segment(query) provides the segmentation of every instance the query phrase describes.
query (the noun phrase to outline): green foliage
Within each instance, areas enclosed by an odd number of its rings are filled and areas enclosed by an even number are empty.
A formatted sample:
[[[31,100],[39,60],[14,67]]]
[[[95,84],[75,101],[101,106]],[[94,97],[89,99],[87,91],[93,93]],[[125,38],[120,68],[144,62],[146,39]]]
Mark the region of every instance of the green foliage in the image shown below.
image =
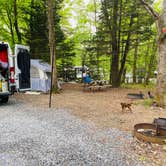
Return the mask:
[[[153,4],[154,9],[158,12],[161,13],[161,5],[163,0],[156,0]]]
[[[102,37],[102,41],[105,41],[105,44],[99,45],[99,49],[103,47],[107,49],[107,52],[110,52],[110,57],[112,60],[112,43],[116,40],[120,41],[116,44],[119,45],[119,51],[117,51],[119,54],[119,70],[121,69],[124,56],[127,52],[127,57],[125,61],[125,67],[123,67],[128,70],[127,71],[127,72],[131,72],[133,70],[134,56],[134,51],[137,46],[139,51],[139,53],[138,51],[137,62],[137,68],[144,68],[146,71],[145,60],[150,62],[150,57],[151,53],[149,53],[155,51],[152,49],[147,53],[146,48],[149,44],[156,34],[156,33],[153,26],[153,20],[149,14],[147,14],[146,10],[136,1],[128,0],[130,1],[119,1],[118,8],[118,13],[117,17],[118,19],[116,27],[116,38],[112,34],[113,24],[114,26],[113,19],[113,14],[114,5],[113,1],[111,1],[103,0],[102,3],[103,1],[101,8],[101,13],[99,16],[100,23],[98,28],[98,32]],[[131,19],[132,16],[133,18],[133,22],[131,27],[129,26]],[[125,51],[127,44],[129,45],[129,50]],[[155,66],[151,72],[152,74],[153,72],[156,68],[155,69]],[[129,33],[130,35],[130,39],[128,39],[128,37]],[[124,73],[126,71],[126,70],[125,71],[122,67]],[[154,65],[157,63],[153,63]],[[117,77],[121,77],[120,75]]]
[[[48,42],[47,23],[46,7],[44,3],[44,1],[40,1],[40,2],[32,0],[27,9],[27,6],[21,9],[26,13],[24,14],[29,15],[29,19],[28,17],[26,21],[28,27],[26,35],[26,38],[27,42],[30,47],[32,58],[36,58],[43,59],[46,61],[50,61],[49,60],[48,52],[49,54]]]
[[[97,79],[107,79],[108,81],[111,72],[112,54],[112,43],[115,39],[111,31],[114,25],[113,18],[113,0],[92,1],[78,0],[73,1],[67,0],[54,0],[55,8],[54,7],[55,37],[58,73],[62,76],[64,68],[71,68],[75,65],[87,65],[93,72],[93,77]],[[129,49],[127,52],[127,57],[125,61],[125,66],[124,66],[126,73],[133,72],[134,57],[136,46],[138,50],[136,66],[137,70],[141,68],[145,71],[144,77],[148,73],[150,77],[153,77],[153,73],[156,68],[157,61],[156,59],[157,53],[153,56],[154,49],[156,46],[154,43],[156,32],[153,20],[140,3],[140,1],[127,0],[119,0],[116,30],[116,34],[119,41],[118,45],[119,47],[119,58],[118,71],[120,69],[124,55],[126,43],[130,31],[131,35],[129,45]],[[17,8],[18,12],[17,19],[22,38],[22,44],[28,44],[31,49],[32,58],[40,58],[48,62],[50,61],[49,55],[47,17],[47,5],[46,0],[17,0]],[[14,17],[13,0],[0,0],[1,4],[0,9],[0,23],[1,31],[0,40],[9,42],[14,49],[14,43],[18,43],[17,35],[14,26]],[[154,2],[153,5],[157,11],[161,11],[161,0]],[[129,25],[132,17],[133,19],[133,23],[131,27]],[[152,3],[152,0],[147,1]],[[149,71],[149,64],[151,64]],[[109,19],[106,19],[107,15]]]
[[[153,84],[146,85],[142,84],[122,84],[122,87],[125,88],[131,89],[135,89],[139,90],[139,89],[152,91],[153,90],[155,89],[155,85]]]
[[[145,107],[149,107],[152,106],[153,102],[153,100],[151,99],[144,99],[143,104]]]
[[[102,75],[100,71],[105,71],[107,76],[106,75],[107,80],[110,72],[110,67],[112,59],[112,48],[111,43],[114,39],[111,34],[109,28],[113,25],[112,19],[113,5],[113,1],[104,0],[100,1],[96,1],[96,7],[93,0],[88,3],[83,1],[70,1],[64,0],[63,5],[62,3],[63,8],[60,13],[61,17],[61,24],[63,28],[65,33],[75,43],[75,50],[76,56],[74,59],[74,63],[77,65],[85,65],[89,67],[92,71],[98,70],[100,75]],[[134,50],[137,44],[135,40],[138,40],[138,48],[137,65],[137,69],[142,68],[147,72],[147,67],[150,62],[151,56],[154,50],[152,44],[157,31],[154,27],[153,21],[142,5],[140,5],[139,1],[135,1],[131,0],[127,1],[122,0],[121,17],[118,14],[118,22],[121,18],[121,24],[118,24],[117,30],[119,30],[120,34],[120,55],[119,62],[121,63],[123,56],[126,42],[129,32],[131,32],[130,46],[129,49],[125,65],[126,72],[132,72],[133,68],[134,59]],[[156,62],[154,60],[152,70],[150,71],[150,75],[153,76],[153,72],[156,68]],[[133,15],[134,24],[129,28],[130,19]],[[110,27],[108,25],[108,21],[106,18],[105,11],[107,10],[110,23]],[[147,45],[151,45],[148,54],[147,51]],[[120,2],[119,4],[118,9],[120,13]],[[97,20],[95,22],[95,14]],[[147,62],[145,65],[145,61]],[[97,29],[97,31],[94,30]]]
[[[45,61],[49,62],[50,61],[49,54],[48,35],[47,20],[47,4],[46,0],[17,0],[17,9],[18,15],[17,19],[19,27],[22,37],[22,44],[25,44],[30,46],[31,53],[31,57],[33,58],[42,59]],[[3,41],[7,41],[11,44],[12,48],[14,48],[14,44],[19,42],[18,41],[16,36],[16,32],[14,28],[14,17],[13,0],[1,0],[0,13],[0,17],[1,35],[0,39]],[[59,14],[59,12],[61,8],[62,1],[56,0],[54,0],[55,5],[54,9],[55,13],[54,17],[55,29],[55,41],[58,52],[58,59],[63,58],[68,58],[64,61],[69,61],[69,55],[74,57],[74,54],[71,49],[73,48],[73,46],[70,42],[66,42],[66,37],[64,33],[61,28],[60,22],[61,18]],[[12,36],[12,32],[13,30],[13,34]],[[58,50],[63,50],[61,51]],[[71,59],[70,62],[71,64]]]
[[[73,67],[73,59],[75,56],[75,52],[73,50],[74,44],[73,42],[69,40],[65,40],[65,41],[59,44],[59,48],[56,50],[58,55],[57,63],[58,75],[58,76],[63,78],[64,77],[63,73],[64,75],[64,69],[68,69]]]

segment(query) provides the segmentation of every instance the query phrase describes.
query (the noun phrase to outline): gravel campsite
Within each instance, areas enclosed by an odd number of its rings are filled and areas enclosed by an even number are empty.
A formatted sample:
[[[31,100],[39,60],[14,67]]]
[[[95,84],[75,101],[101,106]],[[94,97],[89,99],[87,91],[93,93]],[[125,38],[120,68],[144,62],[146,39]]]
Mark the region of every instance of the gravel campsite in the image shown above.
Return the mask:
[[[0,166],[166,166],[166,0],[41,0],[1,0],[0,11],[0,105]]]
[[[20,166],[24,165],[28,166],[47,165],[49,166],[54,165],[106,165],[118,166],[131,165],[165,165],[166,163],[165,157],[166,153],[166,147],[161,145],[156,145],[144,143],[137,140],[132,136],[133,124],[141,122],[152,122],[153,118],[162,116],[166,116],[165,110],[161,108],[156,108],[148,107],[139,100],[133,101],[132,108],[133,112],[122,113],[121,111],[120,102],[124,100],[128,101],[125,95],[131,91],[139,91],[136,89],[112,89],[102,92],[86,92],[82,91],[82,86],[75,84],[65,84],[63,87],[62,93],[53,95],[52,106],[51,110],[48,107],[49,94],[17,94],[10,98],[9,103],[0,106],[0,161],[0,165],[6,166],[11,165]]]

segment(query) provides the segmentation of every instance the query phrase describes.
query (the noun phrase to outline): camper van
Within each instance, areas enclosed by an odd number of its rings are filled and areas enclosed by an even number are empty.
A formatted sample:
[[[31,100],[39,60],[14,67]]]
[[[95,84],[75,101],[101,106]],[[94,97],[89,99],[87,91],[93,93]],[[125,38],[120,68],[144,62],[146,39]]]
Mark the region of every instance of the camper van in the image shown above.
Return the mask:
[[[4,42],[0,42],[0,102],[3,103],[7,103],[10,95],[14,94],[14,92],[19,91],[25,91],[30,89],[30,60],[29,47],[21,45],[16,44],[14,54],[12,54],[11,49],[8,43]]]

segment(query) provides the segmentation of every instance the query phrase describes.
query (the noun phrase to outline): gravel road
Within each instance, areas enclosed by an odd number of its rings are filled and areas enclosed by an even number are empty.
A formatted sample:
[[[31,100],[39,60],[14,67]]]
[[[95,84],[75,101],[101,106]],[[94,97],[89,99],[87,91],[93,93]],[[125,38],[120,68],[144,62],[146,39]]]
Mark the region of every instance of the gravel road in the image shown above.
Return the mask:
[[[71,115],[65,110],[57,110],[31,107],[31,105],[23,103],[13,98],[11,98],[8,104],[0,106],[0,166],[52,166],[56,165],[75,166],[100,166],[109,165],[107,166],[143,165],[136,156],[130,155],[130,148],[127,153],[124,149],[127,141],[133,138],[131,136],[116,129],[98,130],[91,124],[89,124]]]

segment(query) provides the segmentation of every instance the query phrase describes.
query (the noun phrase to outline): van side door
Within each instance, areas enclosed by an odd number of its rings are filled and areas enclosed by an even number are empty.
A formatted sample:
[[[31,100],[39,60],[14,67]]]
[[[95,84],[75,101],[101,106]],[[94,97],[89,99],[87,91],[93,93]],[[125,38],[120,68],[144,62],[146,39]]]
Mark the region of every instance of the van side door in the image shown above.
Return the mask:
[[[31,85],[30,84],[31,80],[30,82],[30,55],[29,50],[30,50],[28,46],[25,46],[17,44],[15,46],[15,73],[16,83],[16,87],[17,91],[23,91],[30,90]]]

